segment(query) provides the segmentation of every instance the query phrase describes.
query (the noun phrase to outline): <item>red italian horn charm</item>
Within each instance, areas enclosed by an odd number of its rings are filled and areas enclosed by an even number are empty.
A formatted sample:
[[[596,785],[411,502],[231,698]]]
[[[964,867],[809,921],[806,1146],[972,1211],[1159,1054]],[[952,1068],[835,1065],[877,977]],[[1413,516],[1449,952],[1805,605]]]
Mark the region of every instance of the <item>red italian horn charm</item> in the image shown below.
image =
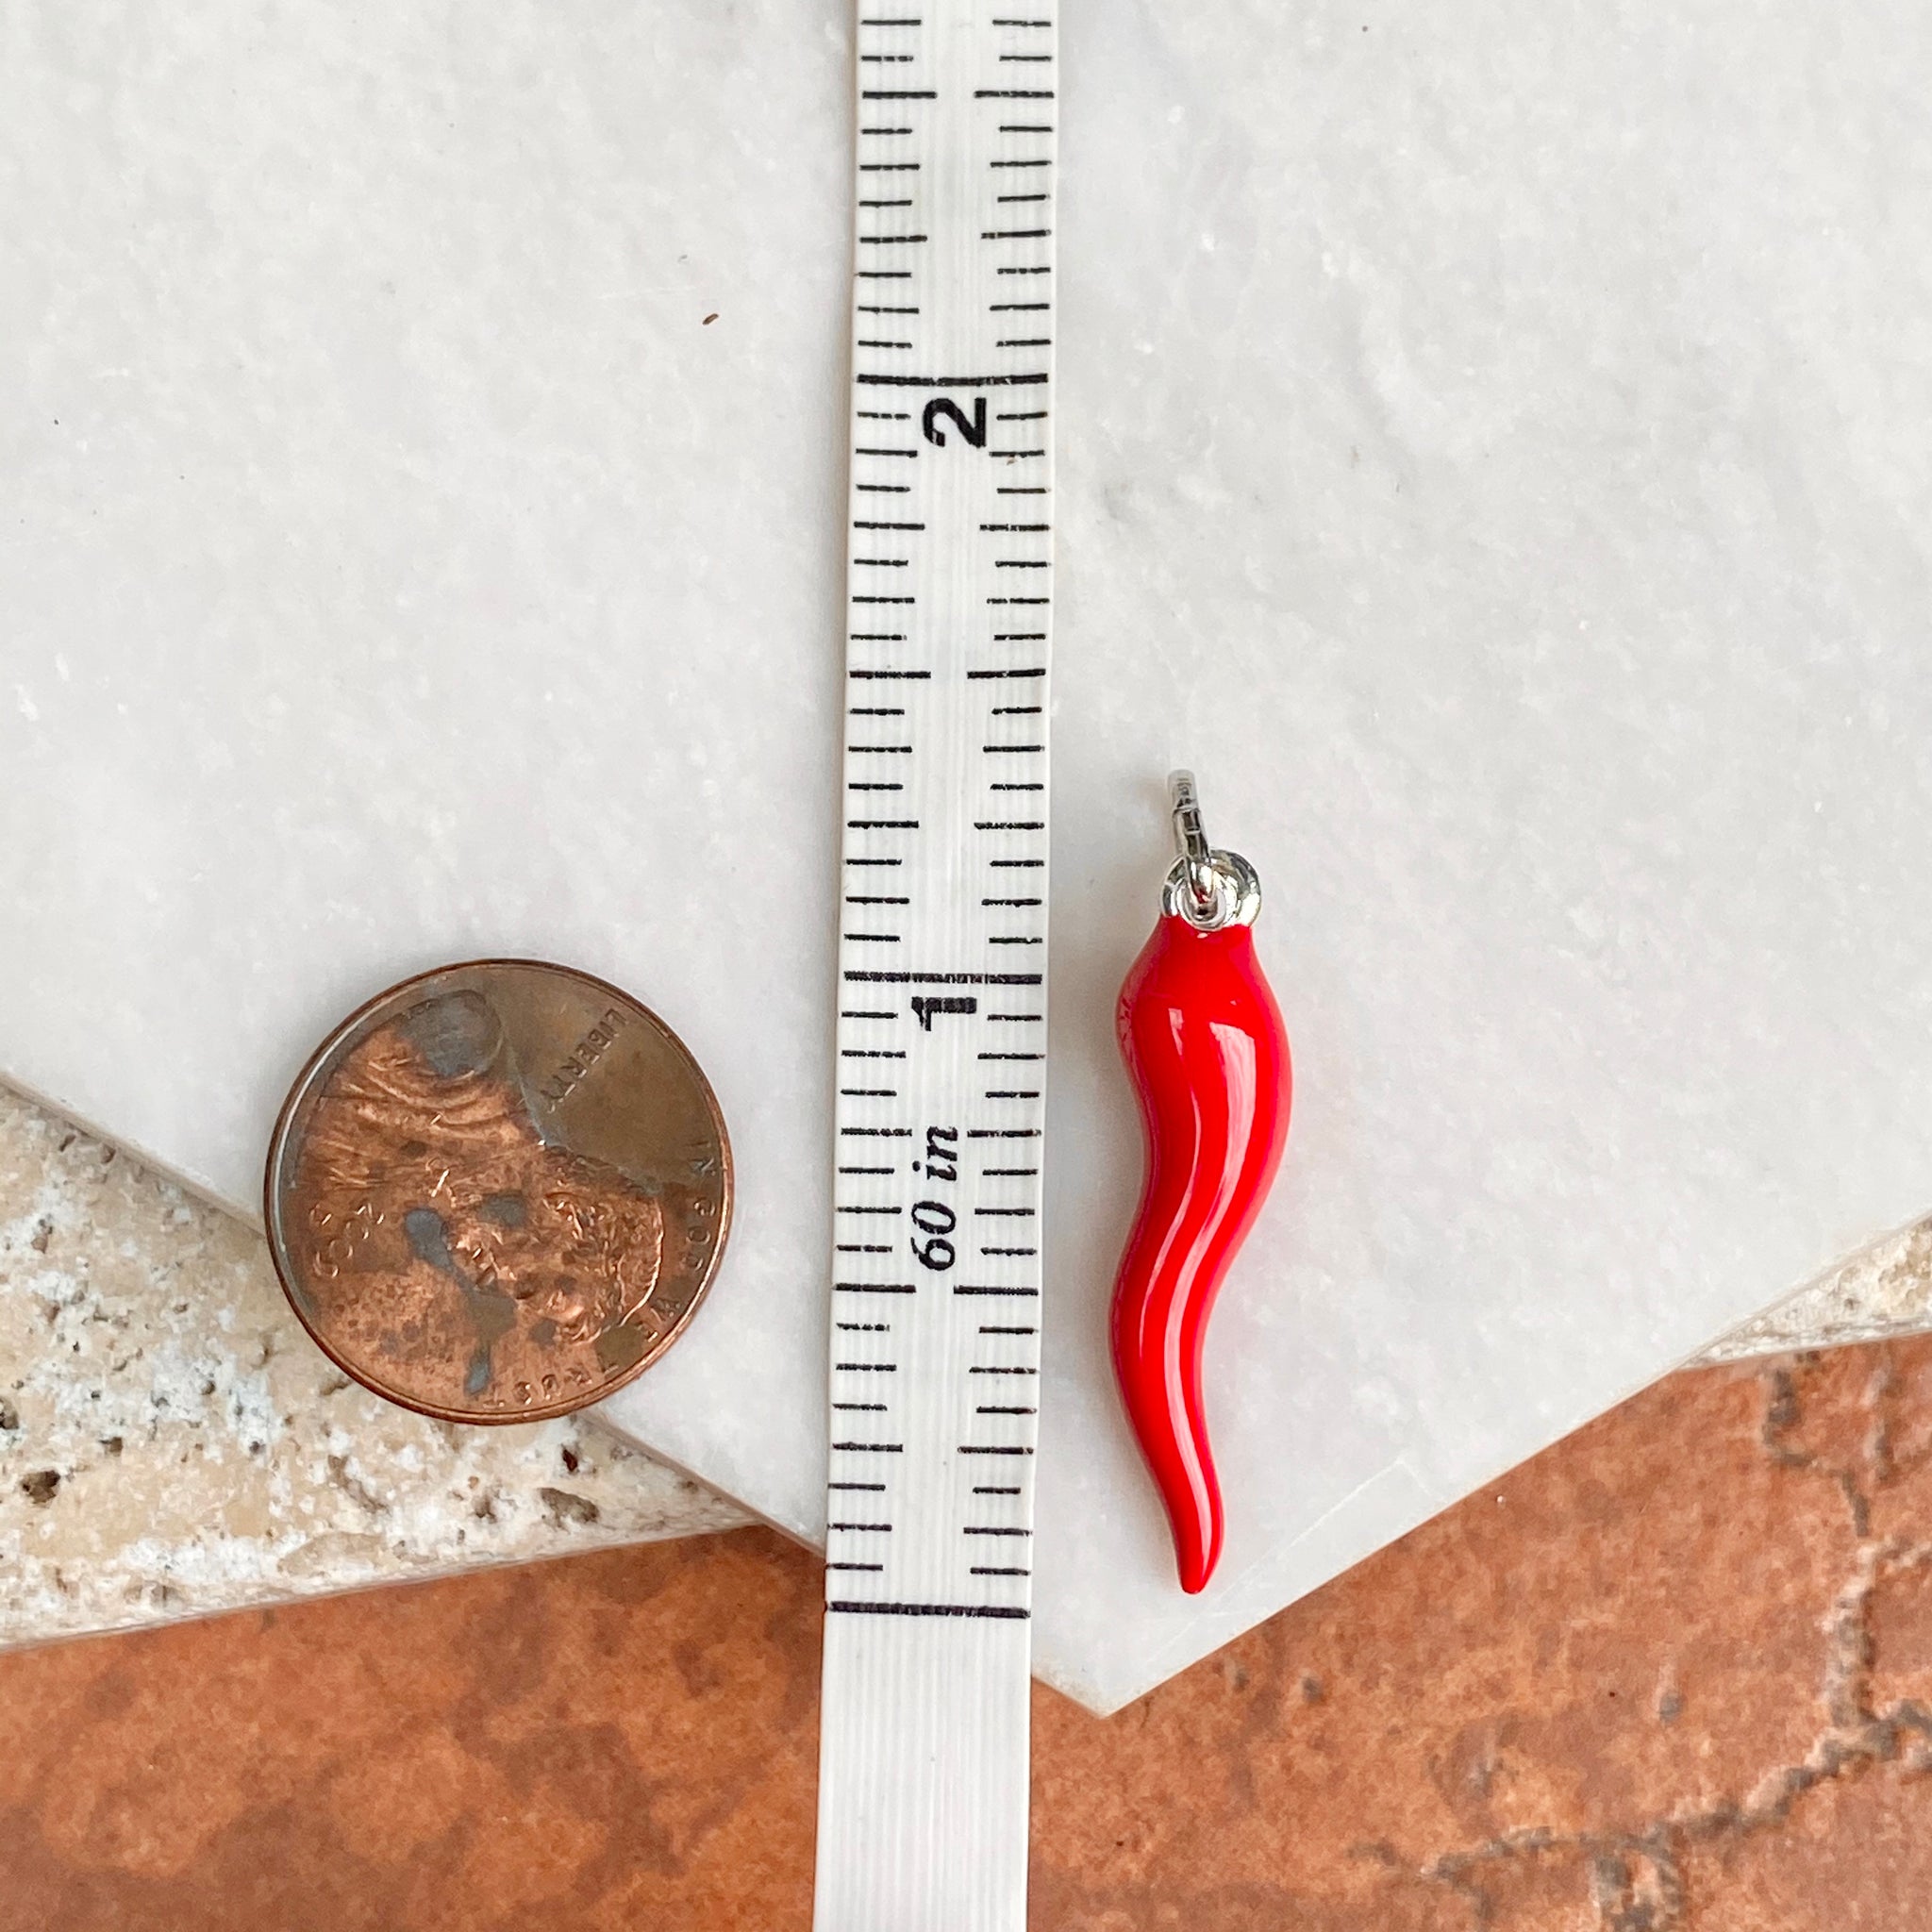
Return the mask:
[[[1213,1574],[1223,1541],[1223,1507],[1203,1413],[1201,1365],[1207,1318],[1215,1295],[1274,1179],[1287,1137],[1291,1084],[1288,1040],[1276,1004],[1254,953],[1251,927],[1261,899],[1256,870],[1240,855],[1208,847],[1193,775],[1177,771],[1170,778],[1180,857],[1168,876],[1157,928],[1125,977],[1116,1014],[1121,1050],[1139,1096],[1145,1133],[1146,1172],[1140,1208],[1118,1271],[1112,1311],[1112,1353],[1129,1420],[1165,1503],[1174,1539],[1181,1588],[1198,1593]]]

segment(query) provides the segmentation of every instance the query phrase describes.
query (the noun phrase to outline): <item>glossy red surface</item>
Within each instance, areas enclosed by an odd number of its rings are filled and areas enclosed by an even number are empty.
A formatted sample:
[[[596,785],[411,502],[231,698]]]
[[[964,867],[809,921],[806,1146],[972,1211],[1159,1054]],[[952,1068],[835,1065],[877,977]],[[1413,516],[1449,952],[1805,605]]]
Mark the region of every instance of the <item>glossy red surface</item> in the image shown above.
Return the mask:
[[[1112,1353],[1129,1420],[1167,1507],[1183,1590],[1198,1593],[1214,1572],[1223,1541],[1223,1507],[1204,1417],[1201,1370],[1207,1318],[1222,1280],[1259,1208],[1279,1164],[1288,1128],[1291,1083],[1287,1032],[1244,924],[1202,933],[1178,915],[1164,916],[1124,979],[1116,1017],[1122,1052],[1141,1102],[1147,1157],[1142,1196],[1117,1275],[1112,1315]]]

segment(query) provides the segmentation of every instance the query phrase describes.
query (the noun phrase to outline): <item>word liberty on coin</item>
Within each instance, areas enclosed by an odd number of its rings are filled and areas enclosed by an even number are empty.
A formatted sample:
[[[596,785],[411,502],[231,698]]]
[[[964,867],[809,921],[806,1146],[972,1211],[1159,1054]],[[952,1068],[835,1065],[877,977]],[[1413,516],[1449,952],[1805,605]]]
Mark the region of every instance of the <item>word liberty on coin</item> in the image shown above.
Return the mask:
[[[378,1394],[441,1420],[483,1423],[536,1420],[567,1413],[622,1388],[668,1349],[687,1324],[714,1275],[728,1230],[733,1185],[728,1140],[713,1093],[694,1059],[663,1022],[615,988],[566,968],[532,961],[485,960],[421,974],[384,992],[334,1031],[300,1074],[276,1123],[267,1163],[264,1213],[275,1271],[310,1336],[343,1371]]]

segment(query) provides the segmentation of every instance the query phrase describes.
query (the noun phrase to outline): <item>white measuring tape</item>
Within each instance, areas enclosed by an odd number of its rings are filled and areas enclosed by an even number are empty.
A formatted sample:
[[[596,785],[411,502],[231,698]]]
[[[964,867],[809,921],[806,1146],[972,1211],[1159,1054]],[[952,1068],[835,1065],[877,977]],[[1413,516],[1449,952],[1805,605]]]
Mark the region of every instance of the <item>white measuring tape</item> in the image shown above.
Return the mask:
[[[1033,1492],[1039,1377],[1047,929],[1047,678],[1053,516],[1051,427],[1056,30],[1044,0],[858,0],[852,448],[827,1557],[816,1918],[817,1932],[1022,1932],[1025,1910]]]

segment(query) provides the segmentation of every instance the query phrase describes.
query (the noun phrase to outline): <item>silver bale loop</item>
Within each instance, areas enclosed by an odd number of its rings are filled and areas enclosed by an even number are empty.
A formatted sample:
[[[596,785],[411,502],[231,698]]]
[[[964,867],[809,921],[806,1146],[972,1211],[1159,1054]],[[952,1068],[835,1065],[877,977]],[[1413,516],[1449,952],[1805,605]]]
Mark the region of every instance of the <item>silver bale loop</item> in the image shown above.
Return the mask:
[[[1204,917],[1212,910],[1218,891],[1211,852],[1205,832],[1197,784],[1191,771],[1178,770],[1170,774],[1169,782],[1172,813],[1177,845],[1196,908]]]
[[[1197,784],[1191,771],[1172,772],[1169,782],[1174,824],[1179,855],[1165,882],[1162,898],[1163,914],[1185,918],[1197,931],[1214,932],[1235,924],[1251,924],[1258,913],[1261,896],[1258,876],[1253,865],[1239,854],[1210,847],[1206,836]]]

